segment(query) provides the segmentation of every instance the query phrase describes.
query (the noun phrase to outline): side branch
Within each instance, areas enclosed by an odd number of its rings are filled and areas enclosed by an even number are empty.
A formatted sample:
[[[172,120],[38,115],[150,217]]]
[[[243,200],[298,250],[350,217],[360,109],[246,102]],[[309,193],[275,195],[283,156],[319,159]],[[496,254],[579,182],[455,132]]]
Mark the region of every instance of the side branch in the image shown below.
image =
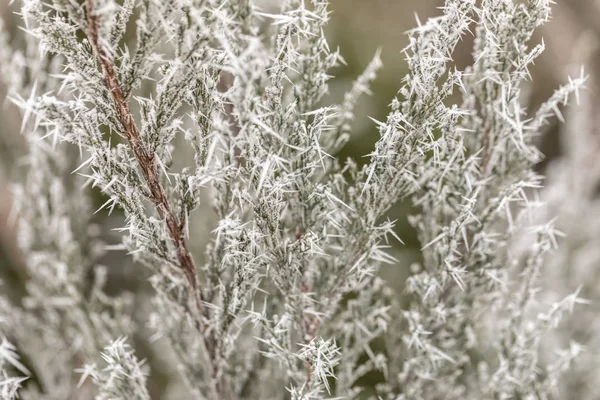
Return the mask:
[[[165,221],[168,233],[174,244],[179,265],[183,271],[193,291],[200,312],[201,310],[200,300],[204,300],[204,296],[198,284],[195,264],[187,246],[184,235],[184,225],[173,212],[167,198],[165,190],[160,182],[154,153],[149,152],[142,140],[138,129],[131,113],[130,107],[121,89],[112,59],[99,42],[98,33],[98,21],[94,13],[94,0],[86,0],[88,29],[87,36],[95,51],[100,62],[106,85],[113,101],[117,116],[129,145],[138,163],[149,189],[151,198],[161,219]]]

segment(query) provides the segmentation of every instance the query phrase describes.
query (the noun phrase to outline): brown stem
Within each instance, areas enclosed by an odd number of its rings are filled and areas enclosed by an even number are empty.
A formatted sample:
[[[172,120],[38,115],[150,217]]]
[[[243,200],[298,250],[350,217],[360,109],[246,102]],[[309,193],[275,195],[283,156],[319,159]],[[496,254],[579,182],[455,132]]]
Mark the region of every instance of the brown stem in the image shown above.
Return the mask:
[[[197,327],[202,335],[210,360],[214,361],[215,353],[214,339],[209,335],[205,335],[205,328],[202,322],[202,317],[208,318],[208,310],[202,307],[201,303],[206,298],[197,283],[197,277],[195,264],[187,246],[184,235],[184,220],[180,221],[173,212],[167,198],[165,190],[160,182],[154,152],[149,152],[144,144],[134,120],[128,103],[119,83],[113,62],[103,47],[99,44],[97,18],[94,14],[94,5],[93,0],[86,0],[88,29],[87,35],[95,51],[100,62],[106,85],[112,98],[118,119],[122,126],[124,135],[138,163],[149,189],[150,197],[161,219],[165,221],[168,233],[175,247],[176,256],[180,267],[183,271],[191,288],[198,312]]]
[[[112,98],[118,119],[122,126],[124,134],[139,165],[150,191],[150,197],[156,208],[160,217],[165,221],[169,235],[175,246],[177,260],[194,292],[198,294],[199,300],[203,299],[201,289],[197,286],[196,268],[184,238],[184,227],[172,211],[164,189],[160,182],[154,153],[149,152],[143,142],[119,83],[117,74],[112,60],[98,41],[98,31],[97,18],[93,13],[94,0],[86,0],[87,7],[88,37],[95,51],[100,62],[106,85]]]
[[[165,190],[160,182],[158,170],[154,152],[148,150],[142,139],[131,112],[127,99],[119,82],[117,73],[112,59],[99,42],[98,31],[98,21],[94,13],[94,0],[86,0],[88,29],[87,36],[95,51],[101,66],[107,88],[112,98],[119,122],[122,126],[123,132],[121,132],[126,139],[138,163],[149,189],[149,195],[161,219],[165,222],[168,234],[174,245],[179,266],[183,271],[191,287],[198,311],[197,327],[202,336],[210,362],[211,374],[215,382],[213,389],[217,399],[226,399],[232,397],[225,383],[220,378],[220,365],[215,362],[217,355],[217,342],[215,337],[209,333],[203,323],[201,318],[208,318],[208,308],[201,306],[202,302],[208,302],[209,300],[198,284],[196,266],[187,246],[184,235],[185,219],[177,217],[168,201]]]

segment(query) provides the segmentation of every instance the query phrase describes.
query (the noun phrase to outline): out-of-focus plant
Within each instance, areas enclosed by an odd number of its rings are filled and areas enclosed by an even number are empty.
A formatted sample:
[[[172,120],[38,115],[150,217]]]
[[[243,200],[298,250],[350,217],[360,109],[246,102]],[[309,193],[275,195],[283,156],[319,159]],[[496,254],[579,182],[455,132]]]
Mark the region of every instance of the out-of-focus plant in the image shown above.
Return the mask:
[[[338,53],[331,51],[323,34],[329,15],[326,0],[285,0],[279,11],[265,12],[250,0],[22,0],[22,13],[28,40],[25,52],[10,49],[5,39],[0,47],[8,60],[21,60],[22,68],[7,67],[12,99],[23,111],[23,131],[30,143],[29,175],[16,189],[21,248],[31,276],[21,305],[2,303],[2,332],[17,346],[4,345],[4,388],[13,397],[24,375],[33,377],[20,394],[25,398],[76,398],[80,390],[99,399],[147,399],[146,370],[122,337],[134,331],[128,299],[106,297],[100,266],[96,266],[100,247],[94,235],[84,182],[101,189],[109,200],[98,210],[124,210],[123,247],[152,273],[153,303],[147,326],[169,345],[160,349],[175,358],[187,399],[283,398],[302,399],[361,397],[394,399],[551,398],[564,360],[540,362],[539,341],[579,299],[575,293],[547,308],[536,303],[543,257],[554,246],[556,233],[551,220],[532,226],[528,217],[537,204],[527,198],[542,182],[532,169],[541,156],[531,142],[570,94],[583,86],[582,77],[561,88],[528,119],[519,96],[530,66],[544,45],[528,46],[533,31],[550,17],[550,0],[447,0],[440,16],[409,32],[410,43],[405,52],[409,69],[385,122],[375,121],[381,134],[365,167],[334,158],[348,140],[356,104],[381,66],[378,53],[339,104],[322,105],[331,69],[342,61]],[[397,263],[388,252],[389,240],[401,240],[386,214],[395,203],[409,197],[420,211],[410,219],[423,245],[423,259],[405,285],[411,302],[405,310],[377,273],[381,263]],[[189,234],[195,211],[215,214],[217,221],[202,263],[192,248],[197,239]],[[461,72],[452,65],[453,50],[471,28],[475,37],[474,64]],[[376,370],[386,381],[366,390],[363,377]],[[81,160],[77,169],[69,163],[71,145],[79,146]],[[127,28],[137,31],[134,45],[123,40]],[[193,160],[181,167],[185,147],[193,151]],[[531,241],[526,250],[514,249],[515,241]],[[15,350],[27,358],[27,364],[19,363]]]
[[[543,343],[548,353],[563,348],[565,374],[557,385],[559,395],[583,399],[597,398],[596,380],[600,373],[599,352],[600,338],[597,333],[600,326],[598,303],[600,299],[598,267],[600,260],[600,249],[597,242],[600,231],[599,207],[600,165],[596,160],[600,146],[597,115],[599,82],[596,76],[592,76],[582,97],[580,106],[569,111],[569,121],[561,137],[563,152],[548,168],[547,181],[541,196],[545,204],[537,218],[556,218],[557,227],[564,233],[557,252],[545,259],[544,267],[547,271],[543,280],[545,297],[551,301],[564,294],[578,289],[590,304],[577,310],[566,318],[563,324],[546,337]],[[586,48],[585,59],[586,67],[597,68],[598,50]],[[577,355],[576,361],[570,359]]]

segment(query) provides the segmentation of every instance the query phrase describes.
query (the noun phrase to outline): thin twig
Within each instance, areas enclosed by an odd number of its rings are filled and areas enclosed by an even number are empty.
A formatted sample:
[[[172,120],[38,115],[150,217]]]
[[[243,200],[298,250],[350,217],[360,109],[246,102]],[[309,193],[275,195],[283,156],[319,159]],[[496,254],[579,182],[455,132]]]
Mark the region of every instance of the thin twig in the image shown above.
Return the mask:
[[[150,153],[144,144],[131,112],[129,105],[125,98],[119,83],[113,62],[98,40],[98,33],[97,18],[94,14],[94,0],[86,0],[87,7],[88,33],[88,38],[96,52],[104,75],[106,85],[112,98],[118,118],[130,147],[140,167],[149,189],[151,198],[160,216],[165,222],[169,235],[175,246],[177,259],[185,275],[195,294],[198,293],[198,306],[203,298],[202,290],[198,285],[195,264],[186,244],[184,234],[184,227],[173,212],[166,195],[164,188],[160,182],[154,153]]]
[[[98,21],[94,13],[94,0],[86,0],[88,29],[87,35],[99,59],[107,88],[112,98],[118,119],[122,126],[124,135],[139,165],[149,189],[151,199],[154,204],[159,215],[166,225],[169,236],[173,242],[179,266],[183,271],[191,287],[198,311],[200,319],[197,323],[197,327],[201,334],[211,363],[213,379],[219,378],[215,375],[219,369],[215,366],[216,350],[214,336],[207,334],[207,330],[202,321],[203,317],[208,319],[208,309],[201,304],[207,301],[203,292],[197,281],[196,267],[185,240],[185,220],[179,220],[168,201],[165,190],[160,182],[155,155],[146,148],[131,112],[127,99],[120,85],[113,61],[99,42],[98,33]],[[223,388],[219,389],[220,385],[215,381],[215,393],[218,398],[223,398]]]

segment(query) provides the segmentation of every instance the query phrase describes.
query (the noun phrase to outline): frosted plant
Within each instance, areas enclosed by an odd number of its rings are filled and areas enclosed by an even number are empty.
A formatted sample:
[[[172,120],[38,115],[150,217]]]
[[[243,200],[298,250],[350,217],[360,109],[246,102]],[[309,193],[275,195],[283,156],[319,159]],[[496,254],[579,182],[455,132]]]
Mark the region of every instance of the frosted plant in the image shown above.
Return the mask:
[[[94,383],[98,388],[97,400],[126,399],[131,399],[142,400],[151,398],[146,388],[146,377],[147,373],[143,368],[143,362],[138,361],[129,345],[125,342],[126,338],[122,337],[112,342],[101,355],[107,365],[99,371],[96,364],[89,364],[77,371],[82,373],[80,382],[83,383],[88,376],[91,376]]]
[[[540,44],[529,51],[526,44],[535,28],[549,17],[549,2],[537,1],[516,4],[510,1],[484,1],[478,9],[470,2],[446,3],[446,15],[415,30],[407,54],[411,71],[401,92],[406,100],[394,104],[396,118],[382,125],[382,132],[404,133],[403,143],[415,152],[410,171],[415,188],[411,189],[414,204],[420,206],[420,213],[412,218],[423,245],[422,271],[408,279],[407,289],[416,299],[404,314],[409,328],[403,339],[408,352],[399,380],[406,398],[461,398],[465,396],[510,398],[542,395],[547,389],[539,386],[540,372],[537,356],[540,337],[552,320],[578,300],[574,297],[532,320],[525,314],[536,302],[537,283],[544,253],[554,247],[556,232],[551,222],[528,228],[526,219],[536,204],[528,200],[526,190],[538,188],[542,180],[531,169],[541,156],[531,142],[555,108],[583,84],[583,77],[561,89],[528,120],[519,101],[522,83],[528,76],[527,68],[544,47]],[[464,71],[446,70],[446,58],[460,37],[460,30],[469,28],[468,13],[474,11],[476,16],[474,65]],[[515,254],[510,245],[526,227],[533,238],[526,252]],[[444,101],[457,89],[464,99],[461,106],[446,106]],[[473,357],[484,348],[491,360]],[[485,320],[489,311],[497,314],[493,321]],[[520,278],[511,283],[514,273]]]
[[[543,259],[555,245],[557,232],[551,220],[532,225],[530,216],[538,204],[527,197],[542,185],[533,167],[541,156],[532,142],[548,120],[584,82],[584,77],[571,81],[529,118],[520,96],[530,66],[544,46],[527,47],[534,29],[549,19],[550,1],[447,0],[440,16],[411,31],[406,52],[409,70],[384,122],[375,121],[381,134],[364,167],[334,157],[349,139],[357,99],[366,92],[381,65],[378,53],[339,104],[323,105],[331,70],[341,62],[339,53],[330,49],[323,33],[329,17],[327,0],[286,0],[277,10],[263,11],[252,0],[22,0],[22,12],[30,41],[42,51],[40,68],[30,68],[38,82],[12,86],[12,100],[22,108],[24,133],[31,138],[30,169],[15,202],[20,215],[21,247],[32,275],[23,307],[5,306],[1,313],[16,321],[22,312],[28,327],[6,333],[40,369],[37,379],[44,383],[45,373],[61,375],[40,387],[39,397],[73,398],[83,389],[96,398],[149,398],[143,365],[121,338],[133,329],[125,301],[105,296],[100,273],[91,289],[82,284],[99,246],[91,234],[86,192],[79,179],[101,189],[107,200],[98,212],[124,211],[122,246],[150,271],[154,296],[147,327],[154,332],[147,340],[165,342],[183,381],[182,398],[205,399],[275,398],[503,399],[551,397],[563,365],[540,360],[540,338],[580,301],[576,292],[549,306],[536,301]],[[400,239],[386,213],[400,200],[409,198],[420,210],[411,220],[423,246],[423,259],[405,285],[410,305],[405,309],[377,273],[382,263],[397,264],[387,249]],[[475,37],[473,65],[461,72],[452,65],[453,50],[471,28]],[[217,219],[202,258],[198,248],[203,239],[192,234],[198,213],[212,213]],[[365,387],[365,377],[374,372],[385,380],[375,387]],[[69,150],[76,145],[80,151],[79,167],[69,165]],[[49,353],[61,355],[60,369],[50,369]],[[37,329],[42,331],[39,350],[27,338]],[[25,394],[34,398],[36,391],[27,387]]]
[[[126,295],[117,299],[109,298],[103,291],[107,268],[96,264],[103,250],[96,233],[97,227],[90,222],[92,212],[86,192],[82,187],[86,180],[70,172],[77,166],[76,152],[61,143],[43,140],[48,131],[26,110],[34,101],[39,91],[58,90],[59,81],[50,77],[60,71],[60,59],[38,56],[36,38],[28,37],[24,51],[10,49],[7,40],[3,40],[2,51],[7,57],[3,61],[3,78],[14,95],[13,101],[24,109],[22,130],[30,149],[25,159],[26,169],[22,183],[12,188],[15,199],[14,215],[18,215],[18,243],[26,268],[25,294],[16,305],[0,299],[0,331],[9,337],[28,360],[35,360],[30,372],[13,357],[11,364],[35,382],[21,391],[21,398],[73,398],[78,393],[86,393],[77,390],[77,375],[73,369],[84,359],[99,358],[99,350],[116,335],[131,332],[131,297]],[[5,341],[6,354],[10,355],[15,348]],[[12,384],[19,383],[24,379],[18,376],[13,378]],[[37,79],[27,80],[28,75]]]
[[[589,84],[590,88],[582,94],[581,106],[569,111],[570,121],[561,137],[565,153],[549,167],[547,182],[541,196],[545,201],[545,206],[538,215],[540,219],[555,215],[557,225],[564,235],[560,242],[558,251],[551,257],[546,257],[544,267],[550,272],[544,276],[545,294],[549,299],[577,289],[590,303],[570,315],[560,327],[545,338],[544,344],[548,353],[557,352],[563,355],[563,364],[557,365],[565,370],[563,379],[554,381],[557,393],[584,399],[593,399],[597,394],[594,384],[600,372],[600,365],[597,358],[600,341],[598,334],[598,302],[599,298],[597,267],[600,257],[597,240],[600,226],[598,192],[600,173],[595,159],[600,143],[596,126],[595,108],[598,100],[597,95],[598,82],[595,76]]]
[[[7,372],[7,366],[12,367],[23,374],[29,375],[29,370],[20,362],[19,357],[14,346],[4,338],[0,344],[0,394],[3,399],[16,399],[18,390],[19,390],[23,381],[27,379],[26,377],[10,376]]]

